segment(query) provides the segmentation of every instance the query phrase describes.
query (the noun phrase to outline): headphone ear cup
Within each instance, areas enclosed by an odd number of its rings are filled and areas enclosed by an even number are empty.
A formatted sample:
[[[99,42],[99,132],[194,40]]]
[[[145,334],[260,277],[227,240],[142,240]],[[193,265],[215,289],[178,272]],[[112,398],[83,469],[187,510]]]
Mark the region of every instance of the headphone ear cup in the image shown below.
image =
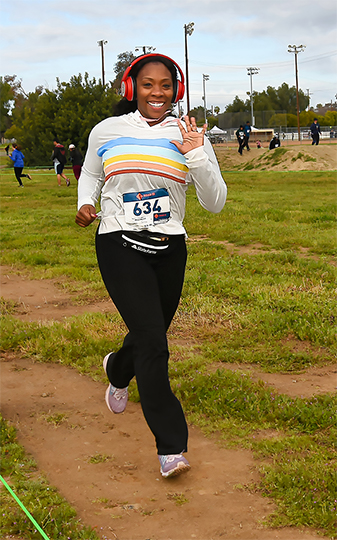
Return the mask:
[[[121,88],[122,96],[126,98],[129,101],[133,101],[135,98],[135,88],[133,78],[129,75],[123,82],[122,80]]]
[[[177,88],[176,95],[173,102],[176,103],[181,100],[182,100],[183,97],[185,92],[185,88],[184,84],[180,81],[177,81]]]

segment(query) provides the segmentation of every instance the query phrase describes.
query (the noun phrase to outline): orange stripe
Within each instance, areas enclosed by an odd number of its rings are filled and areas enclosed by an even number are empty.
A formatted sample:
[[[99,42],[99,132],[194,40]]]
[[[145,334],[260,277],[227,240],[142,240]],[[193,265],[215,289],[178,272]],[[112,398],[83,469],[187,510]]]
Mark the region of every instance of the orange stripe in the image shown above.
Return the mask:
[[[182,184],[186,184],[185,180],[181,180],[171,175],[164,173],[162,173],[159,175],[155,172],[149,171],[144,172],[144,170],[134,169],[125,169],[121,172],[126,173],[138,173],[154,175],[159,176],[163,176],[164,177],[175,181]],[[115,171],[105,176],[105,182],[112,177],[117,175],[120,174],[120,171]]]
[[[184,180],[186,176],[186,173],[175,169],[171,167],[162,165],[151,164],[148,169],[143,169],[148,175],[148,171],[158,171],[160,173],[159,176],[161,175],[162,172],[165,172],[173,177],[178,178]],[[122,173],[124,173],[126,169],[117,167],[117,164],[111,164],[104,168],[105,174],[108,174],[113,171],[119,171]],[[134,165],[135,169],[130,169],[140,171],[139,164],[135,163]],[[136,168],[138,164],[138,170]],[[155,174],[154,172],[151,174]],[[140,165],[143,166],[143,164]]]

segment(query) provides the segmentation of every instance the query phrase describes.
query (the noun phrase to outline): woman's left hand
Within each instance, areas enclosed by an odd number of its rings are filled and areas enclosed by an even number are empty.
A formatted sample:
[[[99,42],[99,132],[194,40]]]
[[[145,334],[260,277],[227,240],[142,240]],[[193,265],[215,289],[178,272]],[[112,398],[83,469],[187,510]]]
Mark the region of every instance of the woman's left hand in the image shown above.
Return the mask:
[[[180,130],[182,137],[182,143],[178,141],[171,141],[183,155],[188,152],[199,147],[203,146],[204,142],[204,135],[207,129],[207,125],[204,124],[201,131],[198,131],[195,118],[192,116],[191,120],[187,114],[184,118],[186,125],[186,130],[180,120],[178,120],[178,126]]]

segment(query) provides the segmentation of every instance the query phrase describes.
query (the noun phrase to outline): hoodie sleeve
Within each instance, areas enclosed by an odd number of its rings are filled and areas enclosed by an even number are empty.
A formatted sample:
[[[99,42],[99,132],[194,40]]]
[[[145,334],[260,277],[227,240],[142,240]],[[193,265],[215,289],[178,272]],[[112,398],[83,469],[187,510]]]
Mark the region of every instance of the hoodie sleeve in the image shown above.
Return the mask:
[[[189,172],[187,176],[187,181],[193,183],[196,189],[198,199],[202,207],[211,212],[215,213],[219,213],[225,205],[227,193],[227,187],[222,177],[218,162],[211,144],[209,140],[205,137],[204,142],[204,146],[191,151],[185,154],[186,164],[189,168]]]
[[[78,184],[78,210],[85,204],[89,204],[95,206],[99,198],[101,190],[104,184],[104,173],[101,158],[98,156],[97,151],[100,146],[99,135],[100,130],[99,124],[94,127],[89,136],[88,143],[88,147]]]

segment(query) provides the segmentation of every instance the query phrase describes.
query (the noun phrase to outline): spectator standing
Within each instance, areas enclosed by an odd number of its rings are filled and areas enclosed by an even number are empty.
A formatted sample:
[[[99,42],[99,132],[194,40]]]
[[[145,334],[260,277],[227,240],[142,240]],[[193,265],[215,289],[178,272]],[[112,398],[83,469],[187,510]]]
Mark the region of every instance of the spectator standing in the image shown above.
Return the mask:
[[[243,147],[245,143],[245,134],[244,129],[242,125],[240,125],[239,129],[235,132],[239,145],[238,151],[242,156]]]
[[[14,169],[15,175],[20,187],[24,187],[21,178],[25,177],[30,179],[31,181],[31,176],[28,174],[24,174],[22,173],[24,166],[24,156],[19,145],[15,144],[12,145],[13,149],[12,154],[8,157],[13,161],[14,165]]]
[[[74,175],[77,180],[79,180],[80,175],[83,162],[83,157],[80,151],[76,148],[74,144],[70,144],[69,146],[70,158]]]
[[[244,127],[245,136],[245,140],[243,148],[246,147],[249,152],[250,150],[249,145],[249,141],[251,130],[251,126],[249,121],[247,121]]]
[[[5,148],[6,154],[8,157],[9,153],[9,146],[10,148],[9,143]]]
[[[66,161],[65,149],[64,146],[55,139],[53,142],[54,148],[52,155],[52,159],[54,163],[55,172],[57,176],[58,186],[61,187],[61,178],[63,178],[66,182],[67,187],[70,185],[70,181],[63,172]]]
[[[319,123],[317,118],[314,118],[314,120],[310,128],[311,134],[312,140],[313,138],[312,145],[317,145],[319,144],[320,134],[321,132]]]

